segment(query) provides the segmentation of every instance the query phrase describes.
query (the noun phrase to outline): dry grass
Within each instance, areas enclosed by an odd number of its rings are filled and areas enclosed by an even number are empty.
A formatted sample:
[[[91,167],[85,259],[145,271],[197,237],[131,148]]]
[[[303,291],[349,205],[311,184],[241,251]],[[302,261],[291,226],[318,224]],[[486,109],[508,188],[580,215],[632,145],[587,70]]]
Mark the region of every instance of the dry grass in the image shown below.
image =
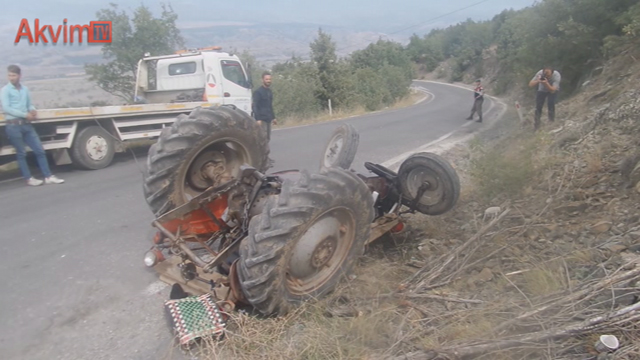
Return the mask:
[[[587,171],[590,173],[597,173],[601,172],[603,168],[602,152],[599,148],[589,153],[586,157]]]
[[[278,125],[274,126],[274,128],[286,128],[296,126],[307,125],[325,122],[340,120],[350,117],[365,115],[371,113],[362,106],[360,106],[347,110],[343,110],[333,111],[331,115],[327,112],[309,118],[293,117],[278,119]],[[403,108],[414,105],[418,101],[425,97],[425,94],[412,91],[409,95],[401,99],[394,104],[380,111],[385,111]]]
[[[409,272],[403,269],[391,260],[383,260],[384,254],[378,253],[378,259],[367,257],[363,259],[364,264],[357,269],[355,279],[349,281],[345,280],[331,295],[318,301],[306,303],[286,316],[265,319],[238,312],[233,313],[225,340],[220,342],[211,341],[195,350],[195,355],[208,359],[262,359],[266,360],[287,359],[364,359],[373,354],[397,350],[418,333],[419,329],[415,310],[405,309],[387,295],[396,289],[399,281],[407,276]],[[349,315],[344,317],[332,316],[329,311]]]

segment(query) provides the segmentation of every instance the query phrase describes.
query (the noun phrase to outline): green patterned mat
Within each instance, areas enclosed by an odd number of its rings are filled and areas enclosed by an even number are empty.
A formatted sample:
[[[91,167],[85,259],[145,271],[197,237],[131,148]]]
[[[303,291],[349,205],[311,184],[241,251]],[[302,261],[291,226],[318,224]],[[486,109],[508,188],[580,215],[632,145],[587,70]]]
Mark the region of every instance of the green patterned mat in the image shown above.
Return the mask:
[[[223,335],[226,324],[227,316],[222,313],[211,294],[206,294],[199,296],[191,296],[181,299],[169,300],[165,302],[165,309],[168,313],[172,322],[172,326],[177,335],[181,345],[186,345],[198,339],[211,336],[219,338]]]

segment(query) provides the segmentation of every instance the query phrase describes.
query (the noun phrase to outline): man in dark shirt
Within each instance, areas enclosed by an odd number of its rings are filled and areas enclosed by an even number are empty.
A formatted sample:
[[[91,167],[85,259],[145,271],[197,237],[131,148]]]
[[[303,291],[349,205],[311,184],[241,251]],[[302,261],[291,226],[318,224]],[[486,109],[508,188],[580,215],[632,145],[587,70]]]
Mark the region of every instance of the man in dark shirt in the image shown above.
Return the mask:
[[[474,101],[470,116],[466,120],[472,120],[475,113],[477,112],[479,116],[478,122],[482,122],[483,115],[482,112],[482,107],[484,99],[484,89],[481,82],[479,78],[476,82],[476,86],[474,90]]]
[[[264,127],[266,130],[268,139],[270,139],[271,125],[277,125],[273,109],[272,101],[273,99],[272,91],[270,87],[271,83],[271,76],[269,72],[263,72],[262,77],[263,85],[258,88],[253,94],[253,101],[252,108],[254,117],[259,125]]]

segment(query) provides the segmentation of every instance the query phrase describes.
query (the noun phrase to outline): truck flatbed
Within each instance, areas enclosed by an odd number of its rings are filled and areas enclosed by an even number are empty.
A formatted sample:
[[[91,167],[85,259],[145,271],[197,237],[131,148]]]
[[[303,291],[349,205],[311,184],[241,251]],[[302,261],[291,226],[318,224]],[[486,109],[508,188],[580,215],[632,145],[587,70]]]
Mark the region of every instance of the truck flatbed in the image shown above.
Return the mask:
[[[31,122],[35,124],[50,123],[57,123],[61,121],[79,121],[84,120],[122,118],[136,116],[181,113],[187,110],[193,109],[199,106],[206,107],[214,105],[207,102],[185,102],[183,103],[145,104],[140,104],[117,106],[84,107],[51,109],[38,110],[38,119]],[[6,125],[4,113],[0,112],[0,126]]]

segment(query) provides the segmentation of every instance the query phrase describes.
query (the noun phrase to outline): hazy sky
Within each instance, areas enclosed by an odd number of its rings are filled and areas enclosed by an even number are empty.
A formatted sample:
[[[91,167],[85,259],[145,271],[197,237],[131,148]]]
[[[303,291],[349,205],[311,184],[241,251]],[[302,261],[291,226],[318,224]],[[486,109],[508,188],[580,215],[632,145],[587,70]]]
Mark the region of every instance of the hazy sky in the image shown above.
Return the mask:
[[[443,27],[470,18],[477,20],[489,19],[503,10],[508,8],[519,9],[534,4],[537,0],[406,0],[380,1],[376,6],[372,0],[322,0],[318,1],[298,0],[243,0],[237,1],[221,0],[174,0],[169,3],[179,16],[179,24],[216,21],[265,22],[300,22],[342,26],[365,30],[393,33],[419,23],[427,23],[421,26],[409,29],[408,35],[415,31],[424,32],[433,27]],[[33,6],[26,7],[15,3],[13,0],[0,0],[2,11],[0,15],[0,31],[5,35],[14,35],[22,18],[26,18],[32,23],[35,18],[39,18],[42,24],[60,25],[65,17],[69,24],[83,24],[93,19],[97,10],[108,6],[109,2],[117,3],[122,9],[130,11],[143,3],[158,12],[160,1],[84,0],[31,0]],[[449,15],[445,14],[482,2],[482,3]],[[442,15],[440,19],[428,21]]]

